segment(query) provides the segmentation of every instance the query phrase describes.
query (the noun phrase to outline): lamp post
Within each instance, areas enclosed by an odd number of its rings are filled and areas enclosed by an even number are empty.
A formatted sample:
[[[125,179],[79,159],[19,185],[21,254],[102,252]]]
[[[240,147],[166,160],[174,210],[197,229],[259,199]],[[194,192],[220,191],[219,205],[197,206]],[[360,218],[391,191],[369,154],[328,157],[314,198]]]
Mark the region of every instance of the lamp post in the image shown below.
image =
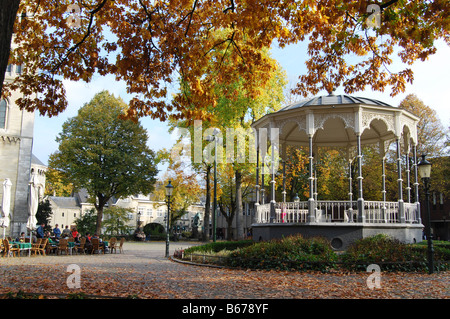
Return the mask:
[[[165,186],[166,190],[167,204],[168,208],[167,212],[166,225],[166,246],[165,257],[168,258],[169,256],[169,242],[170,222],[170,207],[171,199],[173,192],[173,184],[172,186],[170,179],[168,185]]]
[[[426,206],[427,214],[427,222],[426,233],[428,244],[428,262],[429,274],[432,274],[434,270],[433,253],[433,245],[431,237],[431,221],[430,214],[429,191],[430,183],[431,167],[431,163],[426,160],[426,154],[423,154],[421,160],[417,166],[419,174],[420,175],[424,185]]]
[[[139,233],[140,229],[140,224],[141,212],[138,212],[137,215],[137,230]]]
[[[216,135],[221,132],[217,129],[218,128],[214,129],[213,134],[206,137],[206,141],[213,141],[215,142],[215,146],[214,151],[215,149],[214,162],[214,189],[213,194],[214,192],[213,207],[213,216],[212,220],[213,234],[213,242],[216,242],[216,218],[217,196],[217,148],[218,138]]]

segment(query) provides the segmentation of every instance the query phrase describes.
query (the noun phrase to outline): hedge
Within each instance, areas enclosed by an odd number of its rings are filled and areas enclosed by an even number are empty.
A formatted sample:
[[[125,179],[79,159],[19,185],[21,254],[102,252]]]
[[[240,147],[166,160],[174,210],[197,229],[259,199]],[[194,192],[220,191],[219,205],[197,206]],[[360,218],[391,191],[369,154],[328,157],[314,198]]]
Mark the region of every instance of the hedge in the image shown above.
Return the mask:
[[[226,250],[231,252],[227,254],[228,258],[221,258],[221,262],[228,266],[233,267],[256,269],[296,270],[309,270],[328,271],[332,269],[341,269],[353,271],[365,271],[370,264],[378,264],[383,271],[426,271],[428,266],[427,251],[427,246],[422,243],[413,245],[403,243],[385,235],[380,234],[375,236],[362,239],[355,242],[343,253],[339,255],[332,249],[329,241],[323,238],[304,238],[300,235],[289,236],[281,239],[255,243],[250,240],[231,242],[218,242],[189,248],[184,251],[185,256],[194,253],[212,254]],[[437,270],[450,270],[450,252],[449,245],[438,243],[434,249],[435,266]]]
[[[185,249],[184,253],[187,254],[196,253],[200,253],[198,252],[204,253],[209,252],[216,253],[223,250],[235,250],[239,248],[249,246],[253,244],[253,240],[243,240],[239,241],[232,241],[218,242],[214,242],[202,245],[189,247],[190,248]]]

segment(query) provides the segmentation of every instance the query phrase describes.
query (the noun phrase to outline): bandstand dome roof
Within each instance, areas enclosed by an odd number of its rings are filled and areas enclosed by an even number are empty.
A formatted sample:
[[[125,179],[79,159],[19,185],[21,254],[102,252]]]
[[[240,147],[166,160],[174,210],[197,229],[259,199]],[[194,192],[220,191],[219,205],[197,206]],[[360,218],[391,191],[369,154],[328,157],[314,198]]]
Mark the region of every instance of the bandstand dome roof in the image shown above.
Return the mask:
[[[314,97],[312,98],[303,100],[303,101],[291,104],[279,110],[278,112],[304,107],[311,106],[317,106],[322,105],[327,106],[331,105],[354,104],[361,104],[377,106],[381,106],[392,107],[392,106],[388,104],[378,100],[368,98],[360,97],[355,97],[348,95],[339,95],[329,94],[331,95]]]
[[[279,110],[264,116],[253,123],[252,127],[256,129],[269,128],[279,128],[279,140],[282,145],[308,145],[308,137],[313,137],[313,143],[317,146],[347,147],[356,145],[357,135],[361,135],[361,144],[367,144],[391,141],[402,137],[406,140],[412,139],[413,143],[417,143],[417,125],[419,118],[413,114],[401,108],[395,107],[384,102],[370,98],[331,94],[311,98],[286,106]]]

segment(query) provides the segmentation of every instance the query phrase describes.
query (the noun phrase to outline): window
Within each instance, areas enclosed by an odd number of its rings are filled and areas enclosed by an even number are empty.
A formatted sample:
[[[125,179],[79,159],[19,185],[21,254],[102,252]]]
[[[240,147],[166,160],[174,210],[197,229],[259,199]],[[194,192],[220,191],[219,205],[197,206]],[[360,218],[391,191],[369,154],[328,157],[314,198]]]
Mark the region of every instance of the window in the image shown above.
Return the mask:
[[[0,103],[0,129],[6,129],[7,109],[8,107],[7,105],[7,101],[5,100],[1,100]]]
[[[149,217],[153,217],[152,214],[152,209],[151,208],[147,208],[147,216]]]
[[[142,217],[144,213],[144,207],[138,207],[137,209],[138,215],[139,213]]]
[[[22,65],[16,65],[16,74],[21,74],[22,72]]]
[[[158,209],[157,212],[157,217],[162,217],[163,215],[163,210],[162,209]]]
[[[8,64],[7,68],[7,72],[11,73],[12,71],[12,64]]]

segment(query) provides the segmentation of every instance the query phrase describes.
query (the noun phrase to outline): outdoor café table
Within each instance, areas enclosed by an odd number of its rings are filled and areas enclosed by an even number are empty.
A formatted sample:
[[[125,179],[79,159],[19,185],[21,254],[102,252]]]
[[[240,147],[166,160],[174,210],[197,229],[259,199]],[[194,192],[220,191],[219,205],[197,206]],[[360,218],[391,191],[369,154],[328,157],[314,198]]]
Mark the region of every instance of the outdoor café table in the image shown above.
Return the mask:
[[[103,251],[105,254],[107,247],[108,249],[108,241],[103,241],[105,240],[101,241],[104,243],[104,247]]]
[[[21,252],[26,250],[30,250],[32,248],[32,244],[30,243],[21,242],[13,241],[14,242],[9,242],[13,245],[17,245],[19,247],[20,251]],[[20,252],[19,255],[20,257]]]
[[[70,251],[71,256],[72,255],[72,251],[74,247],[75,249],[75,242],[68,242],[68,247]]]

